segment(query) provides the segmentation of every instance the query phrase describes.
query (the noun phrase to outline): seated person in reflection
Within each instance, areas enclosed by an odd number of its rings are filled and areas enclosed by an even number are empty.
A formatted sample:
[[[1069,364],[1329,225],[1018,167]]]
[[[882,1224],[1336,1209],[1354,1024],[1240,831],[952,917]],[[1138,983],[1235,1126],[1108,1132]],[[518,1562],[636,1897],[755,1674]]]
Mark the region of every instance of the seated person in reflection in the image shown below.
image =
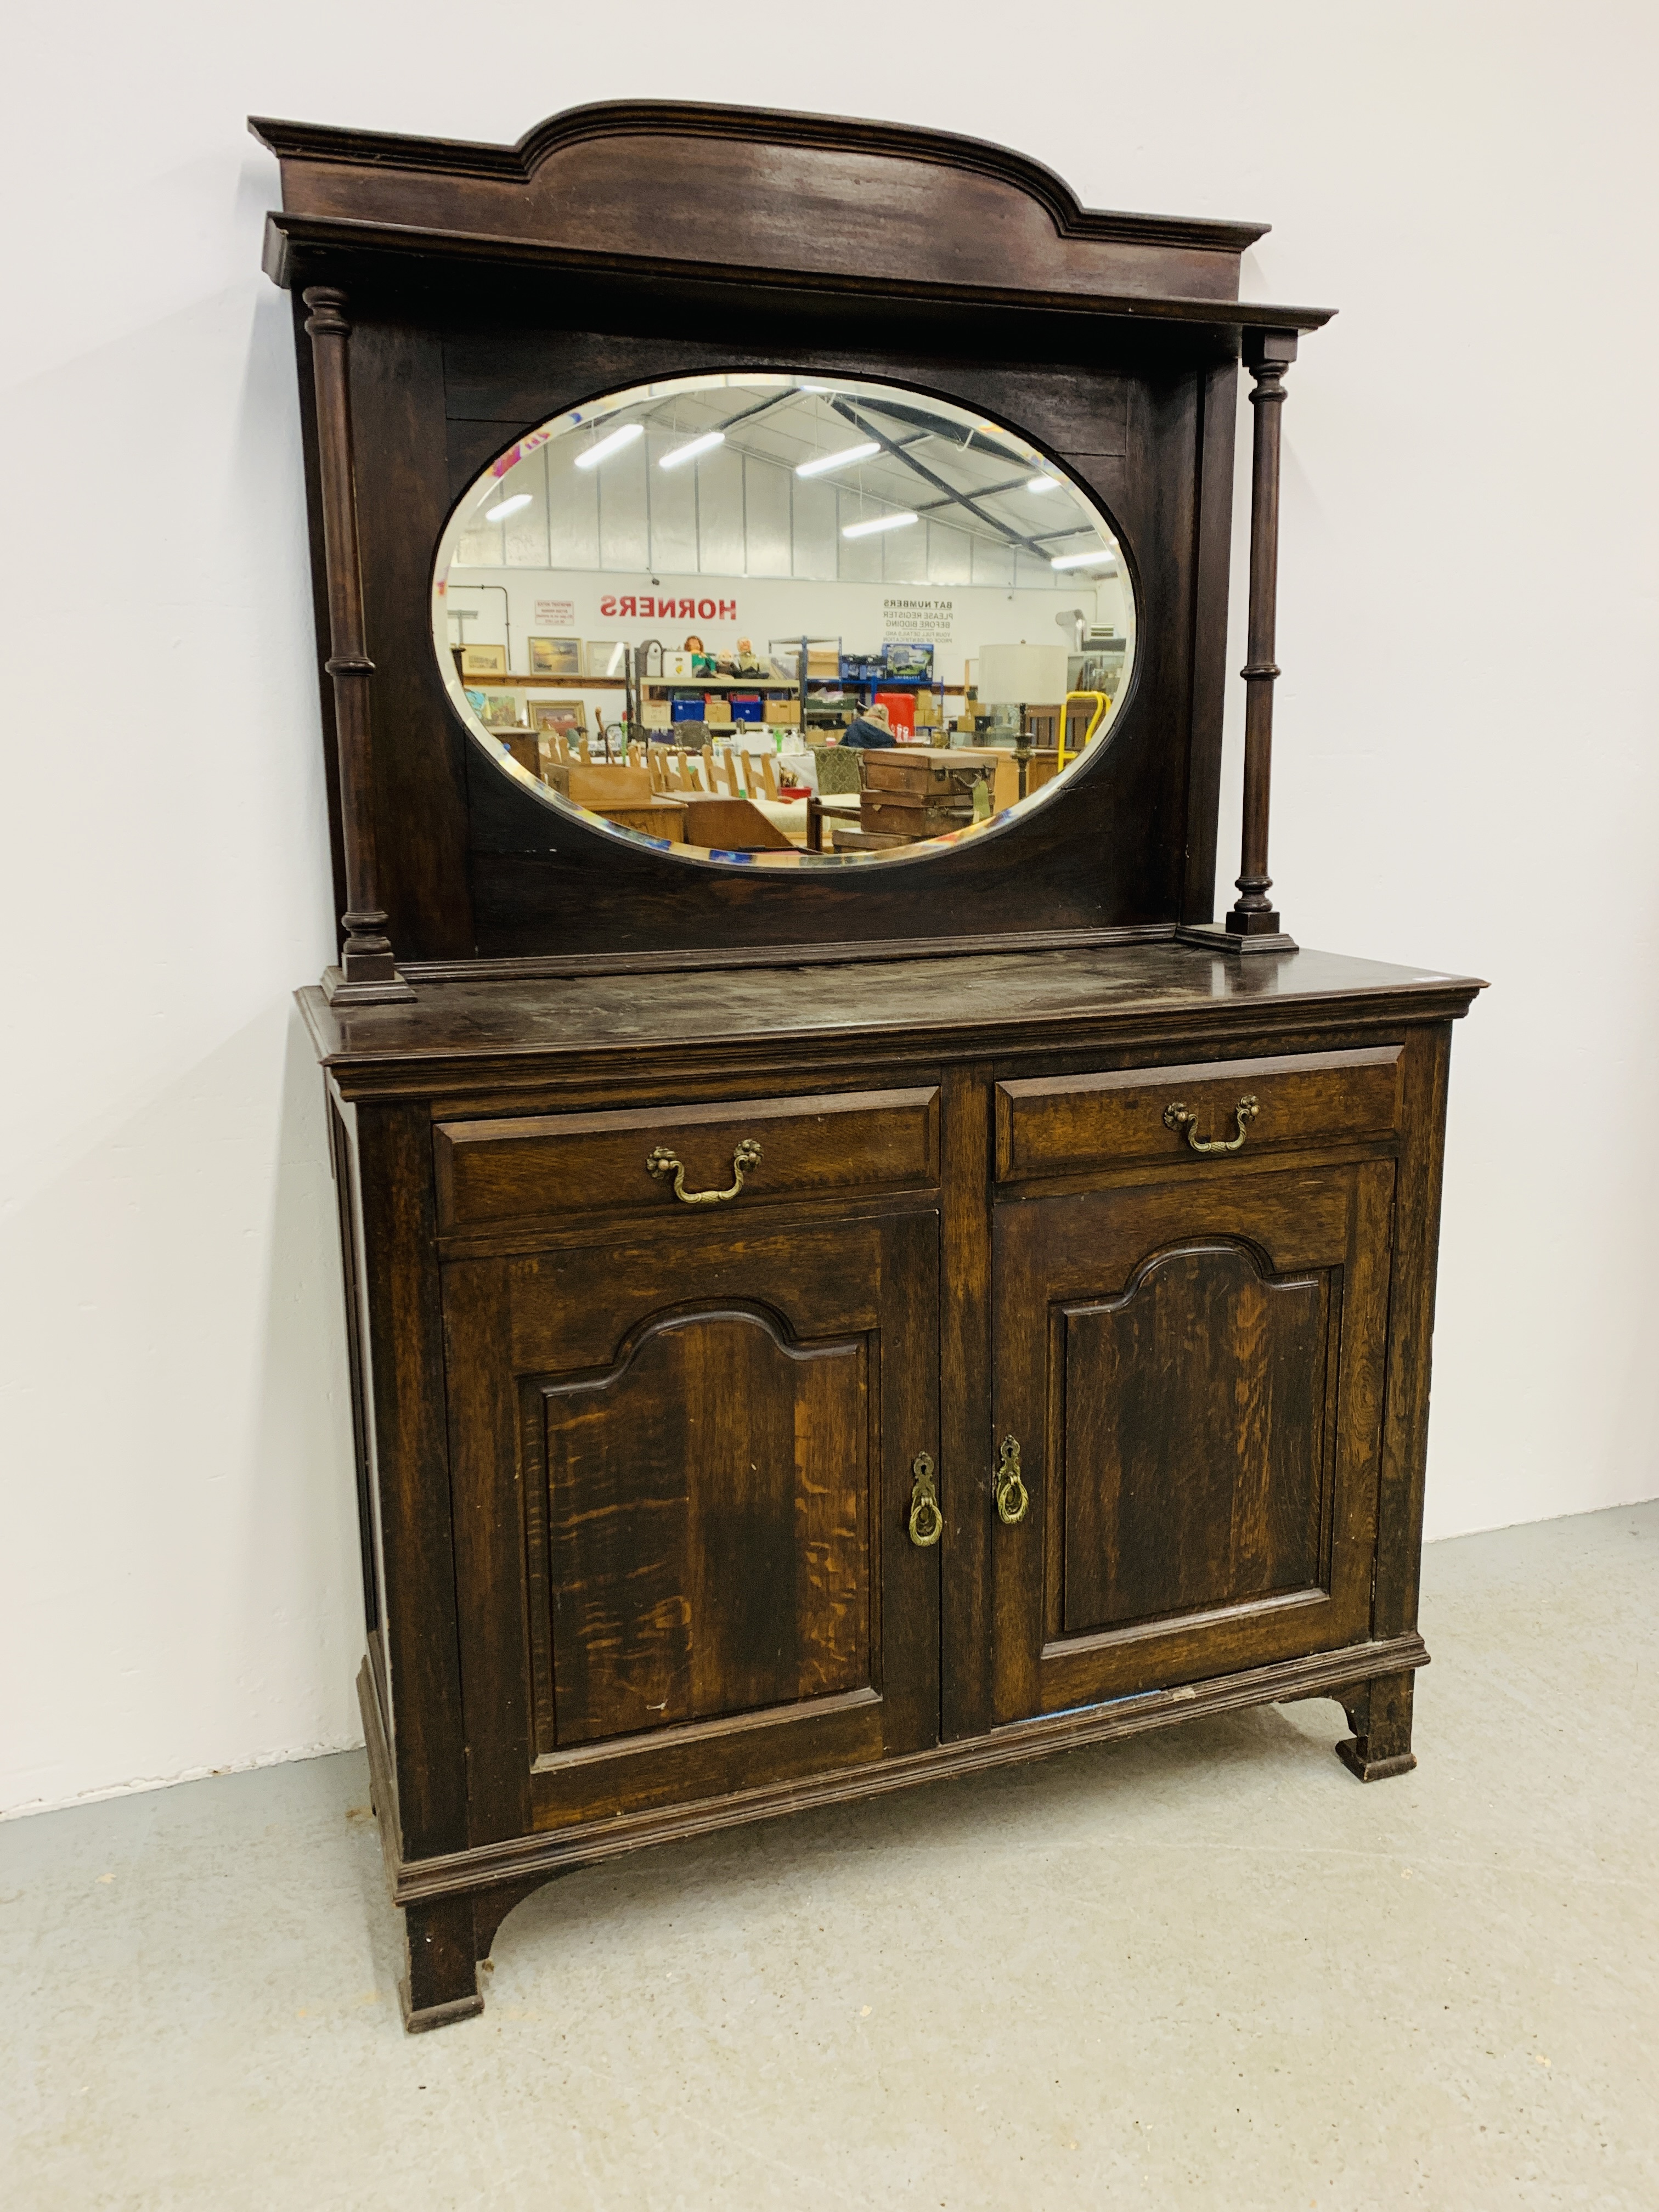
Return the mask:
[[[838,741],[844,746],[874,749],[895,746],[899,742],[892,732],[888,708],[884,703],[862,709]]]

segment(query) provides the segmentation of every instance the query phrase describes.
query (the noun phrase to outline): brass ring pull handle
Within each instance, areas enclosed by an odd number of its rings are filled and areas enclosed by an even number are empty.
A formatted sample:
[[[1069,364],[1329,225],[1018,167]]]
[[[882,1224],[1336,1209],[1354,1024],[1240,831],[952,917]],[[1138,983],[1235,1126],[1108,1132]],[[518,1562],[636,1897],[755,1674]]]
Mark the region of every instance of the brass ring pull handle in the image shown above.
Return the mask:
[[[1021,1473],[1020,1447],[1017,1439],[1010,1434],[1002,1443],[995,1480],[995,1505],[1000,1519],[1006,1525],[1013,1526],[1024,1520],[1029,1509],[1030,1497]]]
[[[1231,1139],[1202,1139],[1196,1134],[1196,1117],[1178,1101],[1167,1107],[1163,1116],[1165,1125],[1173,1131],[1185,1130],[1188,1145],[1194,1152],[1204,1157],[1236,1153],[1244,1146],[1249,1122],[1257,1117],[1260,1110],[1255,1097],[1248,1094],[1239,1099],[1235,1109],[1237,1127],[1236,1135]]]
[[[659,1145],[647,1156],[647,1172],[660,1180],[673,1176],[673,1196],[687,1205],[705,1205],[728,1202],[736,1199],[744,1188],[745,1172],[756,1166],[761,1158],[761,1148],[757,1141],[747,1138],[738,1143],[732,1158],[733,1182],[729,1188],[690,1191],[684,1187],[684,1168],[672,1151]]]
[[[934,1464],[930,1455],[924,1451],[913,1462],[914,1483],[908,1517],[908,1531],[911,1542],[919,1548],[928,1548],[939,1543],[944,1525],[934,1480]]]

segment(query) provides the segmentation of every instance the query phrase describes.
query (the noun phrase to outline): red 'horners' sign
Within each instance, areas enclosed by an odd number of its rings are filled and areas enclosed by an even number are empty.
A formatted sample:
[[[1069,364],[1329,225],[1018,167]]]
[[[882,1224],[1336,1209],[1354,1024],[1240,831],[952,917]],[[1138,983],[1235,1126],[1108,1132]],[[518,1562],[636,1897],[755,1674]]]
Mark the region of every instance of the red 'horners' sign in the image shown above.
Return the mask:
[[[613,595],[604,598],[600,604],[601,617],[653,620],[727,620],[735,622],[738,617],[737,599],[702,599]]]

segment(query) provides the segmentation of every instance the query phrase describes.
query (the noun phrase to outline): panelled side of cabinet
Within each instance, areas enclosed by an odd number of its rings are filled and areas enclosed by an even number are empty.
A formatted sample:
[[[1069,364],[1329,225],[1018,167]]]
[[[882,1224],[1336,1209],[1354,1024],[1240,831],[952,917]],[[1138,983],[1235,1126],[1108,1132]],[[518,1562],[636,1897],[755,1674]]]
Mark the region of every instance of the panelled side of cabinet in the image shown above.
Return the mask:
[[[1405,1064],[1403,1147],[1397,1169],[1395,1256],[1391,1285],[1373,1634],[1391,1637],[1417,1626],[1432,1346],[1440,1223],[1451,1025],[1444,1022],[1413,1030],[1407,1042]]]
[[[467,1774],[455,1592],[455,1524],[451,1498],[447,1387],[443,1345],[429,1114],[424,1102],[386,1103],[363,1100],[355,1112],[367,1313],[364,1346],[386,1608],[383,1633],[403,1855],[413,1859],[464,1849],[468,1840]]]
[[[325,1105],[331,1166],[335,1183],[342,1265],[348,1380],[350,1404],[366,1636],[378,1694],[383,1707],[389,1702],[381,1631],[384,1613],[383,1562],[378,1528],[365,1353],[365,1297],[358,1169],[353,1140],[352,1112],[329,1094]]]

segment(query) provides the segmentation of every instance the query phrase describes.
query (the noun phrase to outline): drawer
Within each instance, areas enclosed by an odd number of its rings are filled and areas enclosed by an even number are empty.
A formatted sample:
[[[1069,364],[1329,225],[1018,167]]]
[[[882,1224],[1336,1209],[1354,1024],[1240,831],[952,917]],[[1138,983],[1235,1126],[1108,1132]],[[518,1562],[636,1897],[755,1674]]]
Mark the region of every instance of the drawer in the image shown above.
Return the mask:
[[[1166,1124],[1165,1109],[1177,1103],[1194,1117],[1189,1128],[1203,1143],[1237,1137],[1237,1103],[1253,1097],[1258,1111],[1248,1124],[1243,1151],[1255,1154],[1387,1140],[1397,1132],[1401,1119],[1402,1048],[1394,1045],[1346,1051],[1128,1069],[1076,1076],[1000,1081],[996,1095],[997,1175],[1002,1181],[1063,1174],[1124,1163],[1193,1158],[1187,1128]]]
[[[736,1149],[746,1141],[761,1148],[736,1204],[927,1187],[938,1182],[938,1091],[931,1087],[438,1124],[434,1133],[440,1228],[444,1230],[505,1224],[526,1217],[568,1217],[635,1212],[724,1213],[729,1206],[687,1207],[676,1198],[672,1171],[659,1177],[647,1170],[647,1157],[661,1148],[677,1156],[688,1192],[731,1188]]]

